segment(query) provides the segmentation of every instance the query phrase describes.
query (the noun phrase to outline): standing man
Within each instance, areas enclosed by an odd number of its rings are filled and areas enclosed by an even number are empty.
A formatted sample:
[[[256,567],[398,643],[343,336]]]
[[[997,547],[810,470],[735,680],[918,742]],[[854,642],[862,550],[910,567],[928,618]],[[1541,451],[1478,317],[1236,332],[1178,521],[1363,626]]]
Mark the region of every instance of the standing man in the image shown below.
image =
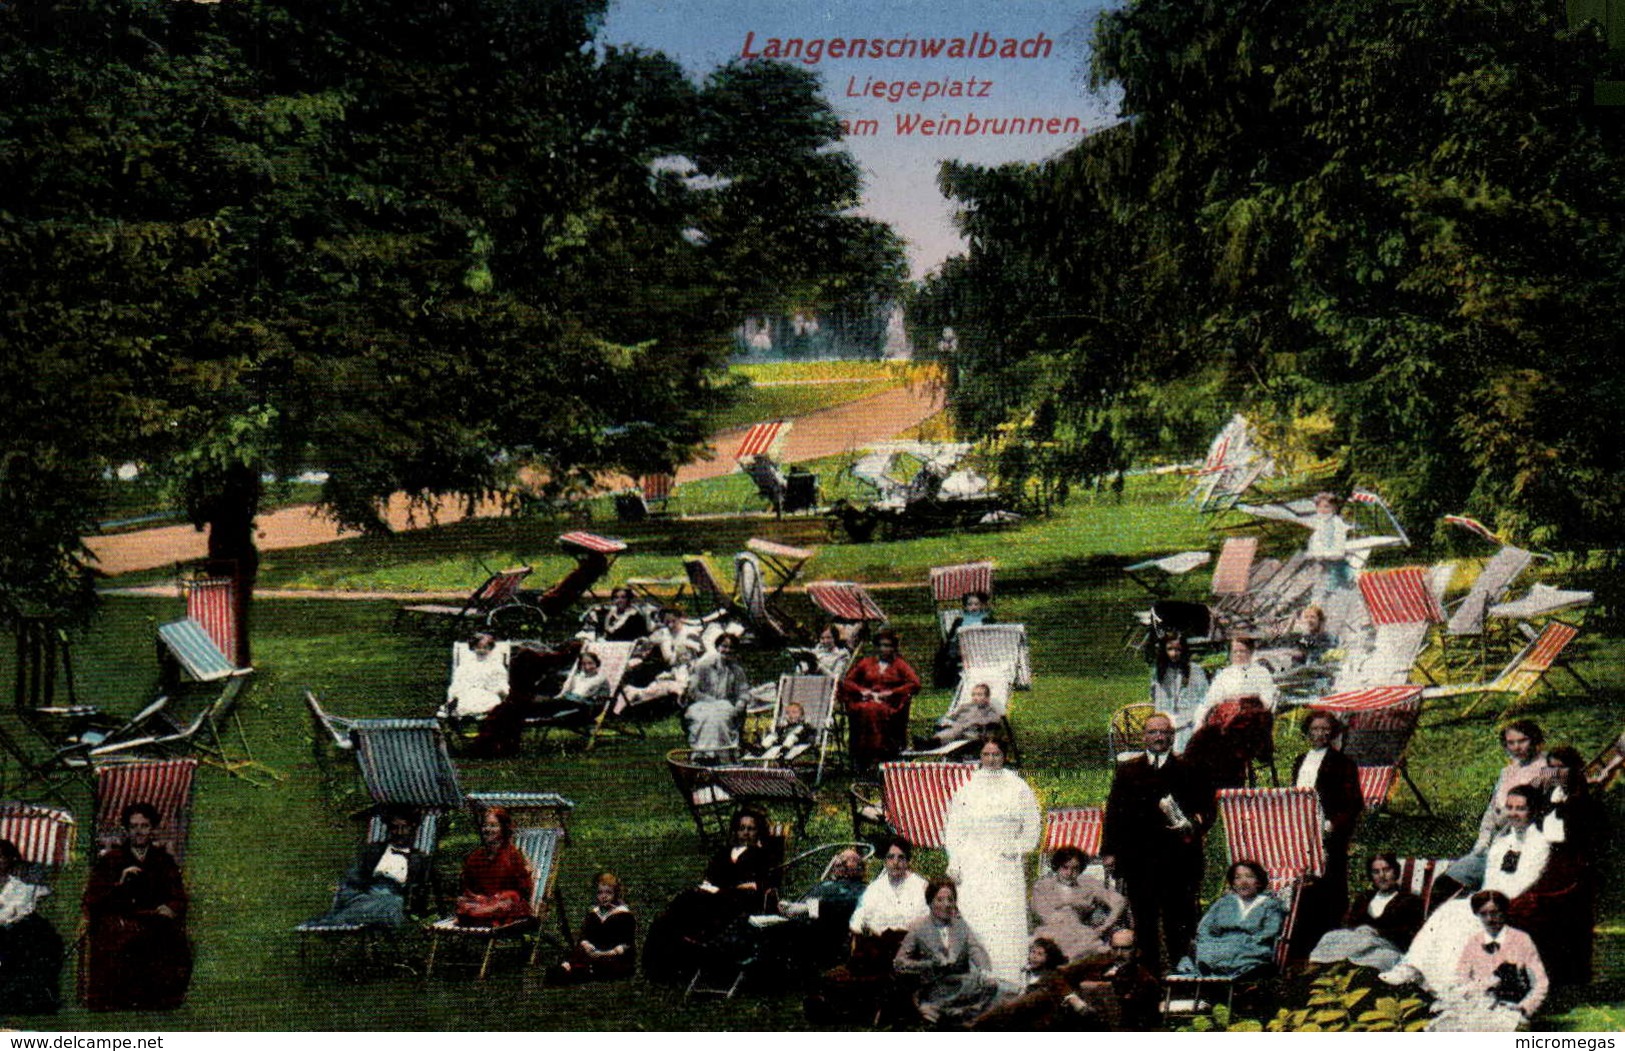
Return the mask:
[[[1203,838],[1214,817],[1214,792],[1196,769],[1172,753],[1174,726],[1169,716],[1159,713],[1148,718],[1144,728],[1144,752],[1118,765],[1107,802],[1102,860],[1125,883],[1142,957],[1148,966],[1164,974],[1163,955],[1171,962],[1189,949],[1198,915],[1197,897],[1204,871]]]

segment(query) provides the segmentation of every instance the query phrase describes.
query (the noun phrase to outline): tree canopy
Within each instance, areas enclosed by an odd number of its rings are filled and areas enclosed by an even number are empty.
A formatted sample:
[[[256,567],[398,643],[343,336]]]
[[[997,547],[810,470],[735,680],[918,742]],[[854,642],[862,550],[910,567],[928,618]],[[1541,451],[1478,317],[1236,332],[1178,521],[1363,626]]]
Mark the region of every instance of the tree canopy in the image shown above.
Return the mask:
[[[558,489],[609,471],[648,472],[686,461],[705,436],[705,412],[723,400],[731,331],[747,312],[797,304],[844,304],[885,293],[901,279],[901,247],[885,227],[849,215],[859,179],[812,77],[772,64],[725,67],[698,84],[662,54],[595,46],[603,0],[443,2],[76,0],[65,4],[0,6],[0,273],[6,331],[0,411],[16,422],[0,484],[8,525],[46,552],[12,550],[0,586],[8,603],[34,585],[60,598],[74,588],[77,538],[90,530],[101,469],[133,458],[169,476],[195,522],[210,526],[211,552],[253,577],[252,521],[263,497],[261,477],[315,466],[330,472],[322,500],[344,524],[381,529],[380,506],[392,494],[485,496],[504,490],[522,470]],[[44,488],[60,508],[18,499]]]
[[[947,166],[942,184],[963,205],[971,252],[928,285],[916,310],[924,337],[945,323],[960,334],[953,363],[967,423],[983,432],[1013,420],[1076,452],[1069,469],[1105,470],[1145,454],[1188,455],[1233,411],[1241,408],[1312,456],[1338,459],[1348,481],[1379,485],[1413,522],[1468,509],[1549,546],[1589,546],[1609,536],[1621,508],[1625,463],[1605,424],[1625,401],[1620,349],[1625,151],[1618,111],[1591,106],[1591,90],[1606,54],[1595,25],[1568,26],[1561,4],[1523,0],[1352,0],[1288,9],[1264,0],[1219,4],[1137,0],[1099,19],[1094,40],[1094,82],[1121,89],[1123,121],[1049,164],[986,170]]]

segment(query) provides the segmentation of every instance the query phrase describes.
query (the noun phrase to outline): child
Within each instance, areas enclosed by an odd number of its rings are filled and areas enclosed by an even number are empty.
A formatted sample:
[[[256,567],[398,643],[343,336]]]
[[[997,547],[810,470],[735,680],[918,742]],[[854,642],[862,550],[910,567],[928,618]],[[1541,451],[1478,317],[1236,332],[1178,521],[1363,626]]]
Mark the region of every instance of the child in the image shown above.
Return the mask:
[[[758,759],[792,761],[815,744],[815,733],[812,727],[806,723],[804,709],[800,703],[791,701],[784,706],[782,722],[762,738],[759,753],[752,757]]]

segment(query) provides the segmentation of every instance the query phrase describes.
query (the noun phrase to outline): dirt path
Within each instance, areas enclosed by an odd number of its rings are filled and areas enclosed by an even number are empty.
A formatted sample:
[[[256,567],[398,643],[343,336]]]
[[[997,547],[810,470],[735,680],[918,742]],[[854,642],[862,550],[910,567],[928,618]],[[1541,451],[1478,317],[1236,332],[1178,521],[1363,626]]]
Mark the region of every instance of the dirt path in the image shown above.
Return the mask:
[[[942,390],[901,387],[796,418],[781,452],[785,462],[800,462],[844,453],[892,437],[915,426],[944,407]],[[96,557],[96,567],[109,575],[120,574],[202,559],[207,553],[206,535],[187,524],[86,538],[85,544]],[[342,530],[310,505],[299,505],[264,514],[258,520],[258,544],[262,552],[331,542],[356,533]],[[716,458],[687,464],[676,472],[679,484],[725,475],[735,468],[731,457],[747,428],[733,428],[711,436]],[[402,531],[429,526],[429,518],[420,512],[414,518],[404,497],[398,496],[390,502],[386,517],[392,529]],[[438,524],[449,524],[469,517],[460,501],[446,500],[437,509]],[[499,502],[488,501],[476,508],[473,515],[481,517],[502,513]]]

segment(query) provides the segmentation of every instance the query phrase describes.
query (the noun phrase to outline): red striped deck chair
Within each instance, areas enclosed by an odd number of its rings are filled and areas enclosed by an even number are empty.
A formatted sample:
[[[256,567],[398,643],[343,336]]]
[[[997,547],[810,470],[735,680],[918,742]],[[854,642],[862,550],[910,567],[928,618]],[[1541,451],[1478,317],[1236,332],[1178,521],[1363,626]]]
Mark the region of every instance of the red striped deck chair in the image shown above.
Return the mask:
[[[1092,860],[1098,858],[1103,839],[1104,809],[1099,807],[1071,807],[1045,811],[1036,870],[1036,875],[1041,877],[1048,869],[1051,857],[1058,848],[1069,846],[1082,850]]]
[[[1428,582],[1428,569],[1419,565],[1390,569],[1364,572],[1359,576],[1358,584],[1372,623],[1377,626],[1420,623],[1443,624],[1447,618]]]
[[[1376,687],[1330,695],[1312,703],[1315,710],[1332,712],[1342,719],[1346,726],[1341,749],[1358,767],[1363,799],[1368,810],[1378,810],[1385,804],[1394,785],[1401,776],[1424,809],[1431,814],[1431,807],[1406,771],[1406,751],[1415,732],[1421,707],[1422,687],[1417,684]]]
[[[767,596],[768,601],[775,601],[789,585],[798,579],[806,563],[817,554],[817,548],[802,548],[776,542],[762,538],[748,538],[744,547],[757,557],[764,570],[764,581],[769,589]]]
[[[503,806],[513,821],[513,843],[528,862],[533,880],[530,917],[488,927],[460,926],[454,914],[425,925],[430,935],[430,947],[425,967],[425,978],[432,976],[442,944],[472,943],[482,948],[478,965],[478,980],[486,978],[496,949],[509,946],[523,950],[529,942],[528,966],[535,966],[542,940],[540,933],[551,912],[560,929],[562,946],[572,944],[558,879],[562,849],[567,839],[568,816],[575,804],[557,794],[537,792],[472,793],[468,798],[470,814],[477,828],[488,807]]]
[[[1550,621],[1512,660],[1494,679],[1485,683],[1427,687],[1423,696],[1432,699],[1472,696],[1476,698],[1463,712],[1464,717],[1471,714],[1487,695],[1502,695],[1508,698],[1507,707],[1513,707],[1548,679],[1548,674],[1559,661],[1564,650],[1579,635],[1579,629],[1560,621]]]
[[[684,556],[682,562],[689,590],[695,598],[696,608],[693,612],[721,610],[737,613],[738,607],[730,590],[723,582],[723,578],[708,553],[698,555]]]
[[[670,501],[674,498],[677,486],[676,473],[659,473],[642,476],[638,481],[638,487],[646,503],[654,513],[668,513]]]
[[[857,644],[863,639],[869,624],[883,624],[889,619],[862,586],[852,582],[816,581],[808,583],[806,591],[809,600],[833,620],[847,645],[855,654]]]
[[[776,458],[777,452],[793,426],[791,420],[777,420],[754,424],[743,435],[733,457],[736,464],[744,464],[754,460],[757,456],[765,456],[771,459]]]
[[[1322,836],[1322,814],[1317,794],[1313,789],[1288,788],[1256,789],[1222,789],[1217,793],[1218,811],[1224,823],[1228,863],[1249,859],[1263,865],[1270,878],[1270,890],[1275,891],[1310,874],[1322,874],[1326,865]]]
[[[920,763],[890,762],[881,764],[881,799],[885,824],[895,833],[906,837],[917,847],[940,848],[943,844],[942,836],[948,807],[954,793],[969,780],[978,763]]]
[[[1424,914],[1430,913],[1433,907],[1433,897],[1434,885],[1437,877],[1444,875],[1453,860],[1448,858],[1434,859],[1403,857],[1399,859],[1401,867],[1399,886],[1418,896],[1421,900]]]
[[[236,582],[230,578],[200,578],[182,581],[181,586],[186,602],[188,617],[197,622],[222,653],[235,664],[239,650],[239,632],[236,616]]]
[[[158,810],[160,818],[152,842],[164,847],[182,867],[188,846],[193,784],[198,761],[190,758],[157,760],[131,760],[95,766],[95,839],[98,852],[121,842],[123,834],[122,815],[125,807],[138,802],[147,802]]]
[[[45,885],[69,861],[76,833],[76,823],[69,810],[31,803],[0,801],[0,839],[10,840],[18,848],[24,868],[15,874],[29,882]]]
[[[1602,749],[1587,765],[1585,769],[1587,779],[1595,791],[1602,791],[1611,787],[1625,767],[1625,733],[1622,734]]]
[[[929,571],[929,583],[941,635],[947,638],[954,620],[959,614],[964,596],[976,593],[992,596],[994,565],[990,560],[977,562],[941,567],[932,567]]]
[[[440,603],[420,603],[401,607],[396,614],[396,622],[409,615],[445,628],[452,633],[466,633],[472,631],[477,622],[483,622],[492,612],[514,600],[522,583],[532,571],[530,566],[518,566],[493,573],[483,582],[459,605]]]

